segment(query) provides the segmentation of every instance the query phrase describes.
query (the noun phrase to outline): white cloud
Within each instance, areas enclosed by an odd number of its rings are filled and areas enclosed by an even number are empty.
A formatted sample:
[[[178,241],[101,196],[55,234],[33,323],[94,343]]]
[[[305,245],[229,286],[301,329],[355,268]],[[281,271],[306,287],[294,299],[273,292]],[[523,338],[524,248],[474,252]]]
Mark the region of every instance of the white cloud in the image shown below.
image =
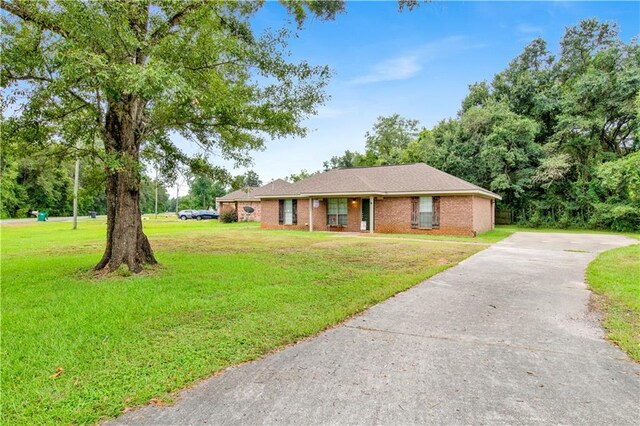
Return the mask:
[[[355,85],[409,79],[416,75],[422,70],[425,63],[434,60],[469,49],[473,49],[485,47],[483,44],[475,43],[469,43],[463,36],[451,36],[422,45],[410,53],[384,60],[373,66],[369,72],[353,79],[347,83]]]
[[[526,34],[538,33],[542,33],[543,32],[543,28],[539,26],[536,26],[528,24],[521,24],[516,27],[516,28],[518,32]]]
[[[365,75],[356,78],[350,81],[353,84],[364,84],[387,81],[404,80],[412,77],[418,73],[422,68],[418,56],[412,55],[410,56],[402,56],[386,60],[374,66],[371,72]]]

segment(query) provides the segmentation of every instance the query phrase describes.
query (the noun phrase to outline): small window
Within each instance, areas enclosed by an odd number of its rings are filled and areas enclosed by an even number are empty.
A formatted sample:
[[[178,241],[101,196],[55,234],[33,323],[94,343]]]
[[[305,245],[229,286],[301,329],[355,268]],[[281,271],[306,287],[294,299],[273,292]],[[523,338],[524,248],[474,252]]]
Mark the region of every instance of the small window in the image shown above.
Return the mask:
[[[432,197],[420,197],[419,206],[419,213],[420,211],[419,220],[419,228],[431,228],[433,225],[433,203]]]
[[[341,198],[339,199],[335,198],[333,199],[328,199],[327,208],[327,224],[330,225],[347,226],[347,198]]]
[[[411,227],[414,228],[438,228],[440,224],[440,197],[412,197],[412,204]]]

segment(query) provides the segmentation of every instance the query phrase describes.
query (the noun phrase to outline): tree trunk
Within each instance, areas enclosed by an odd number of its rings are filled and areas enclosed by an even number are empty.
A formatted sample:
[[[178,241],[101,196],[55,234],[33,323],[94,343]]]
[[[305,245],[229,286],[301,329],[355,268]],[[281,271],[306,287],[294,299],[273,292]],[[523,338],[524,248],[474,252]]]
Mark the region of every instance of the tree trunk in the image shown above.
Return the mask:
[[[140,208],[140,192],[141,180],[139,172],[139,144],[137,140],[135,128],[137,106],[135,101],[110,104],[107,111],[104,139],[106,153],[118,160],[117,167],[109,167],[107,171],[107,243],[103,257],[94,269],[98,271],[111,272],[119,268],[122,264],[126,264],[131,272],[137,273],[141,272],[143,264],[157,264],[147,237],[143,232]]]

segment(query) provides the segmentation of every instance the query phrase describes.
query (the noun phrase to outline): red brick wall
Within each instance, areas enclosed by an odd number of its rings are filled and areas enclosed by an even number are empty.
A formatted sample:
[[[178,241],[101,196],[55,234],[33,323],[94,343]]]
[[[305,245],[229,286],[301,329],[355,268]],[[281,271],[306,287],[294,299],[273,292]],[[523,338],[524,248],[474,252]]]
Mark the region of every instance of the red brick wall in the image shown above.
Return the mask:
[[[221,202],[217,204],[219,204],[218,211],[220,214],[233,211],[235,210],[235,202]]]
[[[471,196],[440,196],[440,226],[436,229],[419,229],[411,227],[411,197],[387,197],[380,200],[375,199],[375,220],[374,224],[375,232],[386,233],[414,233],[444,235],[473,235],[473,205]]]
[[[261,214],[262,216],[261,227],[267,229],[308,230],[308,199],[297,199],[297,224],[293,225],[279,225],[279,200],[261,200]]]
[[[236,204],[238,204],[238,215],[239,221],[245,221],[247,215],[243,208],[243,207],[248,206],[254,208],[254,212],[249,215],[250,221],[261,221],[261,202],[251,201],[252,202],[247,201],[247,202],[240,201]]]
[[[347,204],[347,227],[329,227],[327,224],[327,199],[318,199],[318,207],[313,209],[313,229],[319,231],[325,231],[330,230],[334,231],[355,232],[360,231],[360,222],[361,216],[360,203],[360,199],[349,198]],[[262,200],[262,227],[269,229],[308,229],[309,217],[309,199],[298,199],[297,206],[297,211],[298,221],[297,225],[280,225],[278,222],[279,206],[279,200]]]
[[[478,233],[485,232],[493,229],[493,204],[491,199],[474,196],[473,199],[473,214],[474,230]]]

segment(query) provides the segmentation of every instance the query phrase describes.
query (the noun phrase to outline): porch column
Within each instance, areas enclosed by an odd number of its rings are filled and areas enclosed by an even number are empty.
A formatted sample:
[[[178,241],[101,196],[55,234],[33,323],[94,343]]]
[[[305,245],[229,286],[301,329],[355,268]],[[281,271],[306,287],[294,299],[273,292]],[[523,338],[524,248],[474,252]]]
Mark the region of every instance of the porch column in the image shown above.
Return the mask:
[[[309,199],[309,222],[308,227],[309,225],[309,231],[312,232],[313,230],[313,201],[311,197]]]
[[[374,233],[374,221],[375,213],[374,202],[374,198],[372,195],[370,198],[370,224],[369,228],[370,228],[369,232],[372,233]]]

